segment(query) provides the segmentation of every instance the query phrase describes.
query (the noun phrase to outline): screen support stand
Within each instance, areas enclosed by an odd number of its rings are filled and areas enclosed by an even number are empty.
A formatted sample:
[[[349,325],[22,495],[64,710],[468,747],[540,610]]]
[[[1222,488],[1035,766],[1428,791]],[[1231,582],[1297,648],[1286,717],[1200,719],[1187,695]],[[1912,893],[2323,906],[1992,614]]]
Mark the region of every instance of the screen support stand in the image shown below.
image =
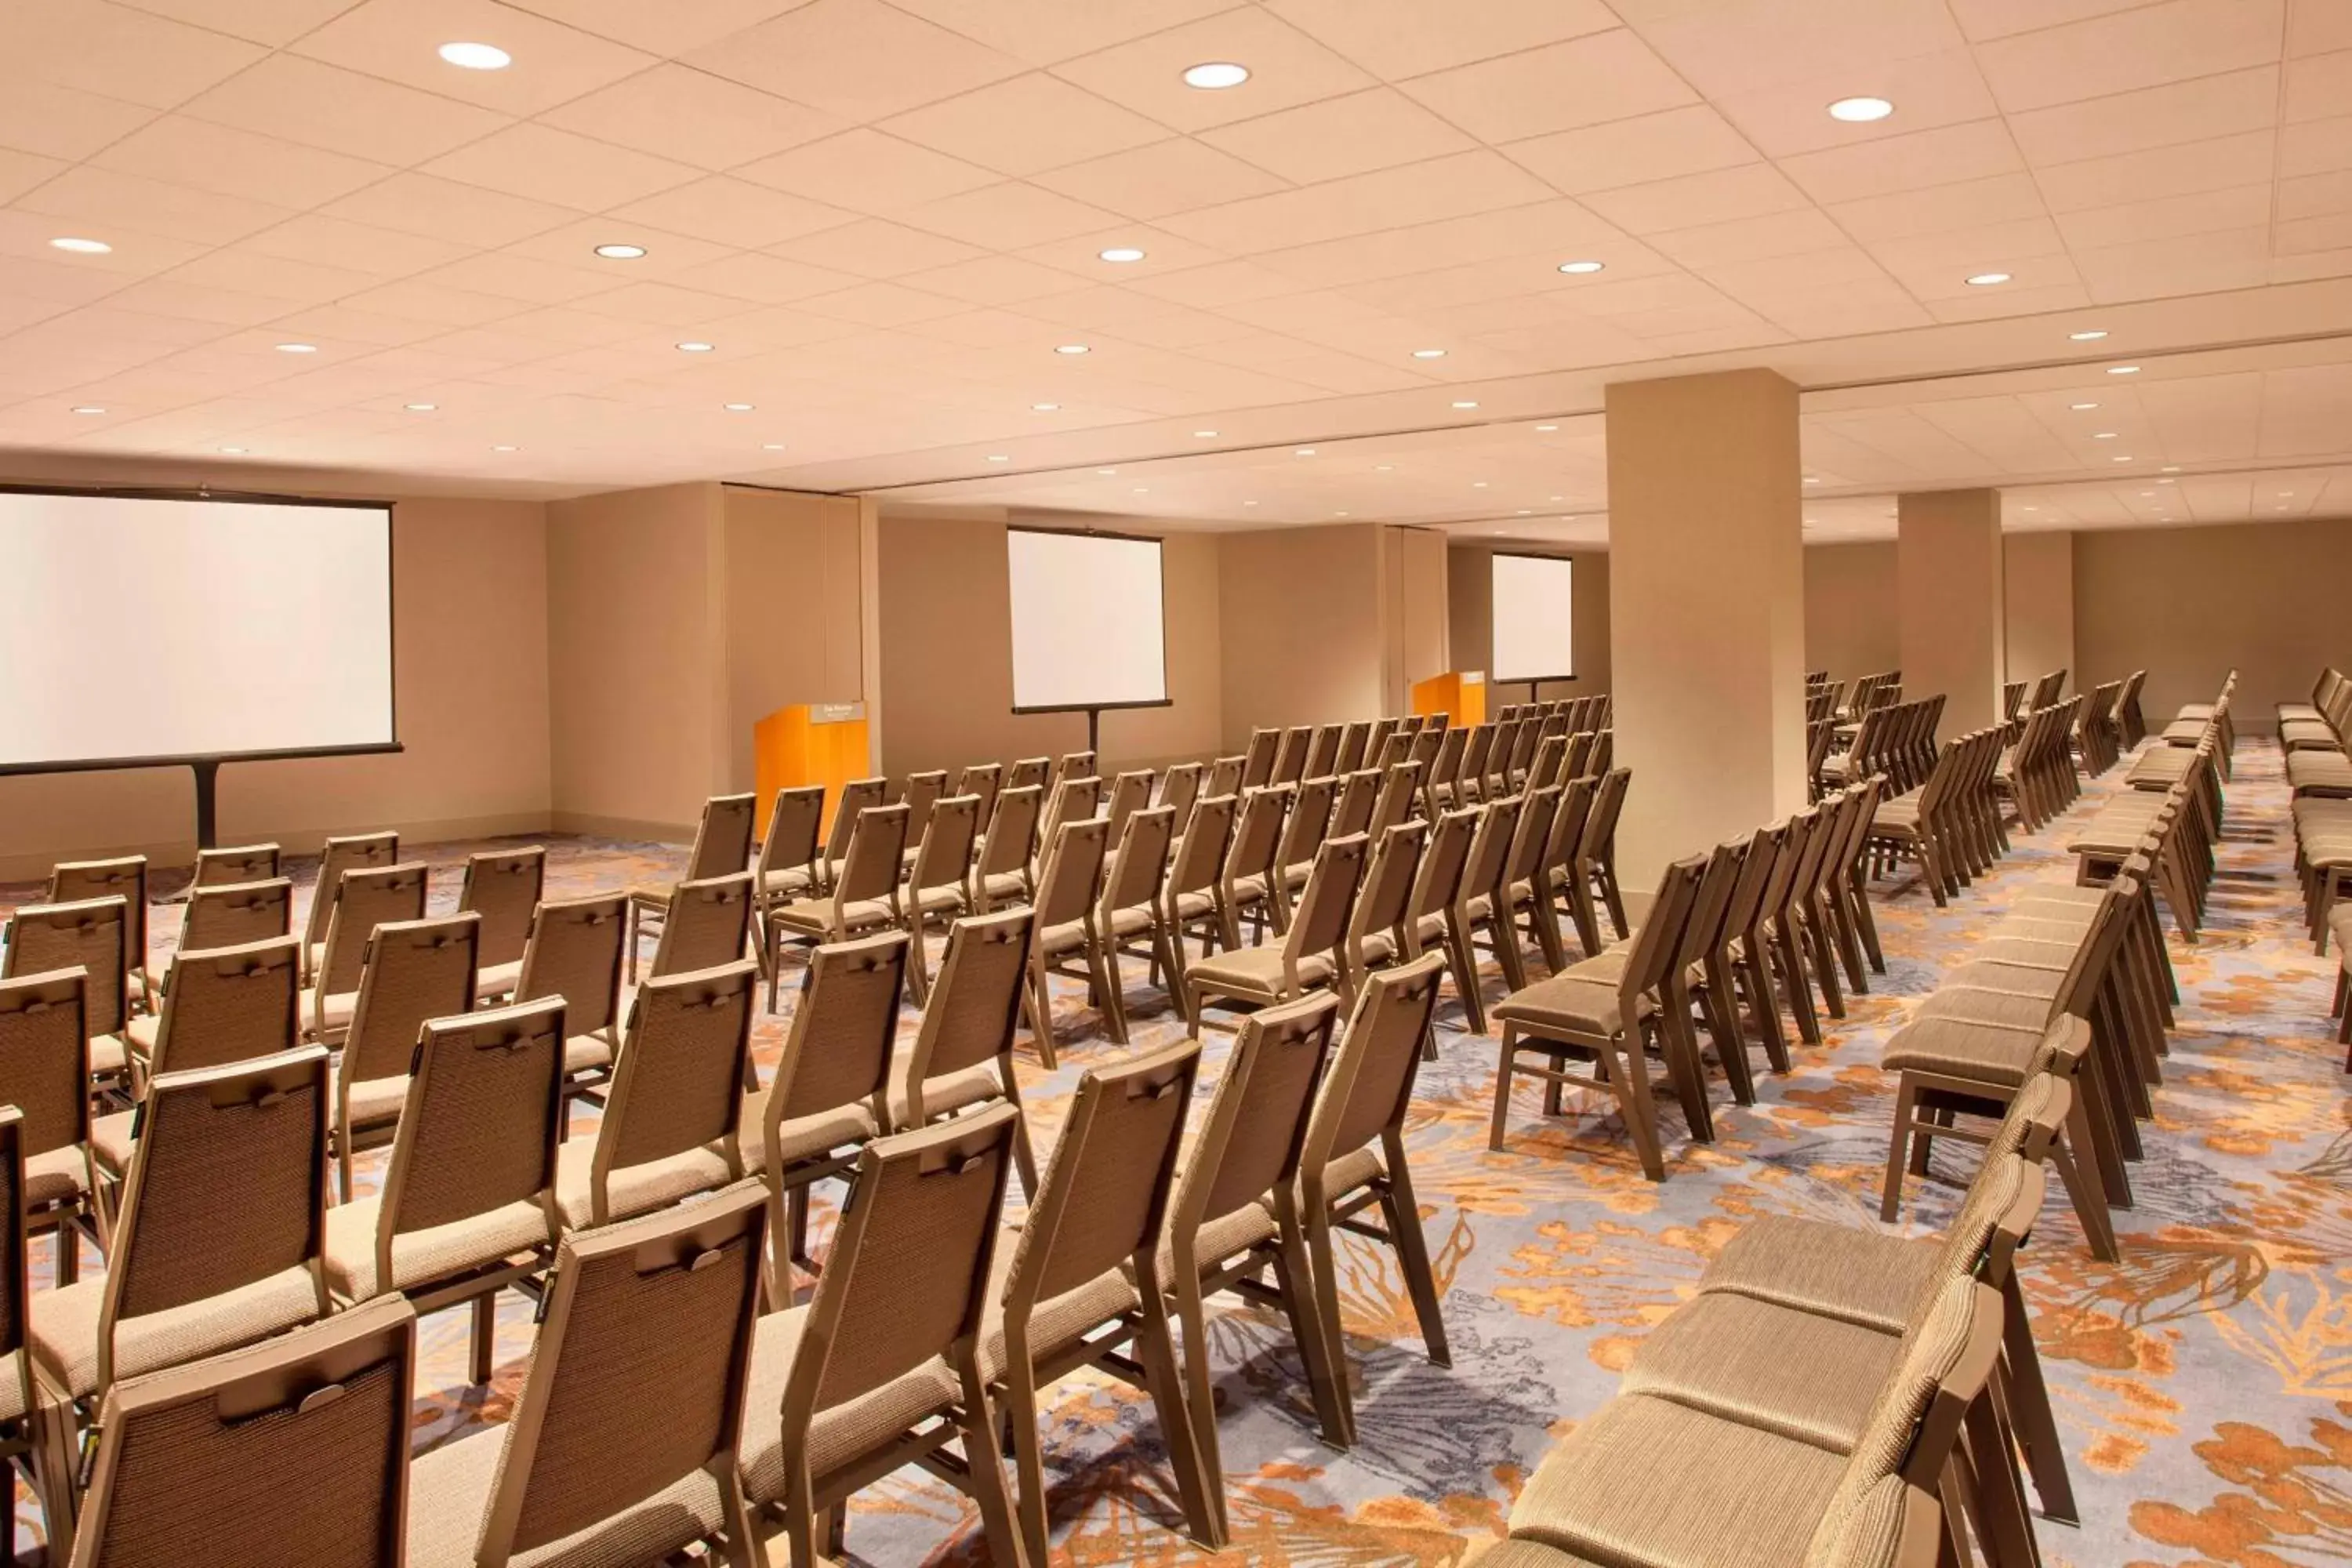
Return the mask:
[[[189,763],[194,781],[194,799],[198,848],[203,849],[216,847],[216,784],[220,763],[218,759],[201,759]]]
[[[1100,709],[1091,707],[1087,710],[1088,727],[1088,751],[1097,756],[1097,770],[1099,773],[1099,760],[1098,730]]]
[[[1540,682],[1535,679],[1531,679],[1528,682],[1528,700],[1531,705],[1539,700],[1538,692]]]

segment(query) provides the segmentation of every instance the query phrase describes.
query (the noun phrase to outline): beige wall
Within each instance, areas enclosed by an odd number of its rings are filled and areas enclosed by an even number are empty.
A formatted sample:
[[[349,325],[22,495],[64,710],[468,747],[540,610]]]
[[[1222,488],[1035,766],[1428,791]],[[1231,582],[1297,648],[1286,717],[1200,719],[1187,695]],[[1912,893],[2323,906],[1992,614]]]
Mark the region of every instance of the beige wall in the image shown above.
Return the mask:
[[[1900,663],[1895,544],[1891,542],[1809,545],[1804,550],[1806,668],[1829,670],[1834,681],[1851,681],[1860,676],[1897,668]]]
[[[1012,712],[1011,626],[1005,527],[1002,521],[886,515],[879,520],[877,562],[882,769],[894,779],[914,771],[1066,752],[1086,745],[1087,720],[1083,713],[1016,715]],[[1100,721],[1101,765],[1107,769],[1155,765],[1213,753],[1220,735],[1218,541],[1206,533],[1171,533],[1162,542],[1170,707],[1106,711]]]
[[[545,829],[551,803],[545,518],[538,502],[415,498],[395,503],[395,627],[399,753],[229,765],[220,773],[218,830],[224,842],[275,839],[291,848],[313,848],[326,834],[395,827],[414,841]],[[41,876],[53,860],[131,851],[184,865],[194,849],[193,785],[186,768],[0,777],[0,879]]]
[[[729,486],[722,489],[723,552],[718,566],[724,587],[726,789],[749,790],[755,783],[753,725],[785,705],[857,702],[864,693],[859,506],[856,500]]]
[[[1899,498],[1897,559],[1901,662],[1906,698],[1945,697],[1941,729],[1946,735],[1965,734],[1992,724],[2003,717],[2002,690],[2006,677],[2005,592],[2000,495],[1990,488],[1907,493]]]
[[[1533,553],[1556,553],[1574,560],[1571,631],[1576,679],[1569,682],[1544,682],[1538,688],[1540,700],[1550,700],[1606,693],[1610,689],[1609,555],[1604,552],[1529,551]],[[1492,661],[1492,581],[1490,559],[1496,549],[1486,545],[1454,545],[1448,550],[1451,668],[1484,671]],[[1525,700],[1525,687],[1516,684],[1489,693],[1489,710],[1506,702]]]
[[[1408,710],[1412,684],[1451,669],[1448,547],[1445,535],[1436,530],[1389,525],[1382,529],[1383,656],[1382,711],[1398,714]]]
[[[2193,528],[2080,532],[2074,545],[2074,628],[2077,681],[2085,688],[2147,668],[2142,706],[2152,726],[2160,726],[2186,701],[2210,701],[2232,666],[2241,673],[2235,705],[2243,729],[2268,731],[2280,700],[2307,701],[2319,670],[2352,661],[2352,618],[2345,611],[2345,585],[2352,583],[2352,519]]]
[[[2072,668],[2075,659],[2074,533],[2062,531],[2008,534],[2004,540],[2004,556],[2008,679],[2011,681],[2032,681],[2048,671]]]
[[[1384,706],[1381,528],[1365,524],[1218,534],[1223,743],[1229,752],[1241,749],[1255,728],[1344,721],[1379,717]]]

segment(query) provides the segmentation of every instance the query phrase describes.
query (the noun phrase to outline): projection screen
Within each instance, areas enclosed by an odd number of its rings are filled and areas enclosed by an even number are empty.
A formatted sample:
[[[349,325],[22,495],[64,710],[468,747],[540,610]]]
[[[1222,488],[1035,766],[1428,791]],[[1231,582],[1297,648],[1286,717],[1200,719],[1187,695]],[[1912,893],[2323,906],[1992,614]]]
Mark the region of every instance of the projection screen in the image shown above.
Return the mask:
[[[0,491],[0,582],[10,589],[0,627],[0,772],[27,772],[395,749],[391,513],[389,505]]]
[[[1153,538],[1015,528],[1007,529],[1014,712],[1143,707],[1168,704],[1160,542]]]
[[[1574,677],[1572,626],[1572,563],[1571,559],[1498,552],[1492,556],[1492,664],[1487,675],[1490,681],[1565,680]]]

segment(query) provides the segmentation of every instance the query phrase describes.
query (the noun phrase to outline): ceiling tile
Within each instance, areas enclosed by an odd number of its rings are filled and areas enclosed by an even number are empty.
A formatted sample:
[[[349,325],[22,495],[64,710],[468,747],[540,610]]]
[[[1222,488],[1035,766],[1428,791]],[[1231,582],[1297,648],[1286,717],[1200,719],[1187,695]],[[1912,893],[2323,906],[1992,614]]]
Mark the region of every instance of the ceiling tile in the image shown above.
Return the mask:
[[[2216,226],[2233,214],[2231,208],[2262,210],[2263,203],[2231,201],[2230,193],[2221,193],[2221,201],[2207,195],[2147,205],[2154,211],[2128,227],[2118,226],[2116,231],[2134,236],[2136,241],[2104,247],[2077,243],[2074,262],[2096,298],[2105,300],[2159,298],[2169,295],[2253,287],[2266,281],[2273,236],[2267,225],[2224,231]],[[2118,207],[2077,216],[2100,218],[2133,214],[2136,209]],[[2168,228],[2196,235],[2186,244]],[[2211,206],[2192,209],[2185,204],[2208,204]],[[2152,237],[2137,238],[2143,230]]]
[[[119,309],[226,326],[248,327],[261,324],[310,301],[198,284],[168,277],[142,279],[110,299],[110,304]]]
[[[1159,141],[1168,133],[1162,126],[1044,72],[1030,72],[890,119],[881,129],[940,153],[951,153],[1003,174],[1024,176]]]
[[[1557,270],[1565,258],[1598,258],[1621,271],[1628,251],[1639,248],[1616,229],[1577,203],[1556,199],[1288,248],[1263,256],[1260,264],[1297,278],[1303,286],[1333,287],[1509,258],[1512,273],[1527,280],[1520,292],[1570,285]]]
[[[593,269],[584,255],[577,266],[551,262],[512,251],[481,252],[417,276],[418,281],[537,305],[566,304],[625,287],[627,281],[607,270]]]
[[[349,6],[352,0],[123,0],[131,8],[273,47],[281,47],[312,29]]]
[[[1116,222],[1111,215],[1031,184],[1006,182],[911,208],[898,215],[907,224],[992,249],[1015,249],[1096,230]]]
[[[17,201],[19,209],[73,220],[79,226],[98,231],[95,237],[110,238],[110,228],[163,235],[200,244],[225,244],[292,216],[286,208],[83,165],[63,174]]]
[[[735,173],[740,178],[820,202],[866,213],[888,213],[991,184],[994,177],[985,169],[870,129],[858,129],[745,165]]]
[[[1246,5],[1064,62],[1055,68],[1055,74],[1160,122],[1184,131],[1197,131],[1335,97],[1375,85],[1370,77],[1263,9]],[[1181,72],[1207,60],[1245,62],[1252,74],[1245,83],[1227,90],[1200,90],[1184,83]]]
[[[1696,101],[1696,95],[1632,31],[1619,29],[1415,79],[1403,87],[1416,100],[1492,144],[1666,110]]]
[[[1584,203],[1608,220],[1636,235],[1754,217],[1811,205],[1804,195],[1773,166],[1758,163],[1586,195]]]
[[[945,298],[895,282],[873,282],[801,301],[797,309],[814,316],[879,327],[901,327],[958,313],[967,308],[963,300]]]
[[[1553,195],[1548,186],[1493,153],[1481,151],[1349,178],[1309,188],[1262,196],[1167,218],[1162,225],[1183,237],[1233,254],[1250,254],[1538,201]]]
[[[2060,257],[2065,248],[2055,226],[2046,217],[1871,242],[1865,247],[1891,270],[1907,280],[1917,275],[1932,282],[1934,293],[1978,294],[1964,283],[1965,274],[1979,269],[1988,256],[2000,258],[2001,266],[2012,270],[2032,258]]]
[[[769,305],[780,305],[852,286],[859,280],[856,276],[774,256],[743,252],[688,268],[674,275],[670,280],[688,287]]]
[[[1681,266],[1710,268],[1799,253],[1827,250],[1847,243],[1848,236],[1823,212],[1810,206],[1650,236],[1649,244]]]
[[[681,55],[769,20],[804,3],[808,0],[696,0],[690,5],[647,5],[645,0],[506,0],[515,7],[646,51],[666,56]]]
[[[503,115],[387,81],[293,56],[275,55],[187,103],[184,111],[198,119],[404,167],[489,133],[509,122]]]
[[[1202,140],[1297,183],[1305,184],[1341,177],[1471,149],[1477,143],[1395,90],[1383,87],[1202,132]]]
[[[2014,112],[2106,97],[2274,62],[2281,51],[2285,0],[2170,0],[2162,4],[2091,18],[1986,43],[1976,51],[1983,74],[2003,109]]]
[[[2352,115],[2281,127],[2277,147],[2277,174],[2282,180],[2352,167]]]
[[[1212,14],[1235,8],[1236,0],[1089,0],[1079,5],[1066,0],[892,0],[897,6],[1005,54],[1035,65],[1045,65],[1098,50]]]
[[[2288,54],[2297,57],[2352,48],[2352,8],[2333,5],[2304,5],[2289,6]]]
[[[2278,182],[2276,216],[2283,222],[2352,211],[2352,168]]]
[[[2022,168],[2022,160],[2003,121],[1989,118],[1782,158],[1780,168],[1819,203],[1851,201],[2011,174]]]
[[[686,55],[685,63],[809,105],[854,123],[908,110],[1019,73],[1021,63],[877,0],[817,0]]]
[[[691,328],[723,323],[752,312],[755,308],[750,301],[664,282],[646,281],[603,292],[578,303],[573,307],[583,311],[665,327]]]
[[[787,258],[868,279],[887,279],[929,268],[973,258],[982,253],[975,247],[944,237],[876,219],[866,219],[813,234],[774,247],[775,253]]]
[[[1982,41],[2125,10],[2147,4],[2149,0],[1950,0],[1951,8],[1963,31],[1973,41]]]
[[[2011,115],[2009,123],[2029,162],[2038,166],[2180,144],[2272,127],[2277,120],[2281,77],[2275,65],[2123,94],[2116,97]]]
[[[2293,123],[2332,118],[2343,110],[2347,91],[2352,91],[2352,49],[2290,60],[2286,68],[2284,121]]]
[[[156,120],[100,153],[92,162],[98,167],[227,195],[305,209],[327,203],[394,173],[385,165],[182,116],[167,115]]]
[[[1938,127],[1985,119],[1996,114],[1996,106],[1969,50],[1955,49],[1883,62],[1860,83],[1852,70],[1831,70],[1788,80],[1764,89],[1727,95],[1716,106],[1768,156],[1776,158],[1885,140]],[[1859,89],[1899,104],[1896,115],[1874,122],[1843,122],[1827,114],[1825,106]]]
[[[844,128],[835,118],[777,97],[674,62],[666,62],[540,115],[542,122],[709,170],[729,168],[830,135]]]
[[[71,165],[63,161],[0,148],[0,204],[8,203],[61,173]]]
[[[927,269],[907,275],[903,281],[910,287],[976,305],[1008,304],[1089,287],[1089,282],[1065,270],[1013,256],[987,256],[941,268]]]
[[[1139,278],[1133,286],[1138,291],[1188,305],[1207,309],[1298,292],[1302,287],[1297,280],[1253,262],[1230,261],[1212,264],[1167,275]]]
[[[1608,29],[1618,23],[1601,0],[1486,0],[1470,6],[1433,6],[1421,0],[1267,0],[1270,10],[1380,78],[1395,80],[1513,53]]]
[[[2036,176],[2051,210],[2061,213],[2263,183],[2273,178],[2276,134],[2258,132],[2170,147],[2043,167]]]
[[[381,277],[366,271],[272,255],[255,248],[250,241],[217,249],[173,269],[166,279],[180,283],[270,296],[309,308],[378,285]],[[118,302],[129,303],[127,296],[116,296]]]
[[[530,116],[627,77],[655,63],[650,55],[492,0],[362,0],[288,47],[291,53],[511,115]],[[480,42],[506,49],[515,59],[516,68],[483,71],[460,68],[438,58],[438,47],[452,40]]]
[[[499,247],[580,220],[577,212],[418,173],[400,174],[328,205],[323,211],[328,216],[429,238],[482,248]]]
[[[0,94],[0,146],[66,160],[84,159],[154,117],[156,110],[122,100],[18,77],[9,82],[7,92]]]
[[[1149,220],[1285,189],[1284,180],[1191,138],[1175,138],[1145,147],[1089,161],[1040,175],[1036,184],[1109,210]]]
[[[1759,154],[1741,134],[1710,107],[1700,104],[1512,142],[1502,150],[1566,194],[1580,195],[1706,172],[1757,161]]]
[[[601,211],[695,180],[699,172],[691,166],[640,153],[536,123],[515,124],[440,158],[424,168],[425,174],[510,195],[551,201],[583,211]]]
[[[0,7],[0,58],[8,60],[11,74],[158,109],[171,109],[261,59],[267,51],[253,44],[103,0],[80,0],[71,5],[24,4]]]
[[[2004,224],[2040,217],[2046,214],[2039,187],[2032,175],[2020,173],[1836,204],[1826,209],[1833,219],[1858,240],[1868,242]],[[2001,259],[1996,256],[1988,256],[1987,264]]]
[[[711,176],[614,208],[609,219],[640,222],[711,243],[749,249],[761,248],[856,220],[856,215],[724,176]]]
[[[2071,247],[2077,249],[2143,243],[2258,226],[2270,222],[2272,192],[2268,184],[2126,204],[2058,216],[2058,226]],[[2177,248],[2189,252],[2198,247],[2185,245]]]
[[[1676,0],[1619,0],[1618,12],[1683,79],[1712,99],[1738,96],[1831,73],[1865,79],[1893,61],[1958,49],[1964,41],[1943,0],[1811,0],[1794,7],[1780,0],[1717,0],[1696,9]],[[1858,85],[1852,91],[1876,89]]]
[[[341,303],[354,310],[457,327],[478,325],[519,312],[515,300],[469,292],[413,279],[396,281],[345,298]]]

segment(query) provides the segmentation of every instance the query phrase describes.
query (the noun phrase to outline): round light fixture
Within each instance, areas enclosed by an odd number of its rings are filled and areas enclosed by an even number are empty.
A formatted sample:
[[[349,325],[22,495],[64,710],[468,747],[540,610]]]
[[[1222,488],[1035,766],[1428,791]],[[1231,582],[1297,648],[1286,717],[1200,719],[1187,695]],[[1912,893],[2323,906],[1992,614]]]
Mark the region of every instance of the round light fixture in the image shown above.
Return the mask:
[[[1990,287],[2006,283],[2011,280],[2012,274],[2001,271],[1990,271],[1968,276],[1964,280],[1967,285],[1973,287]]]
[[[1216,438],[1220,433],[1214,429],[1196,429],[1192,434],[1194,438],[1202,439],[1208,439]]]
[[[2113,458],[2111,461],[2117,463],[2129,463],[2135,459],[2129,455],[2120,455]]]
[[[1557,432],[1559,427],[1557,424],[1538,424],[1534,428],[1540,433],[1549,433]]]
[[[1426,360],[1433,360],[1445,357],[1447,351],[1442,348],[1423,348],[1412,351],[1412,357]]]
[[[2070,409],[2075,411],[2088,411],[2096,409],[2101,405],[2095,401],[2074,402],[2069,405]]]
[[[509,52],[493,45],[470,41],[455,41],[441,45],[436,52],[447,63],[470,70],[485,71],[503,69],[512,63]]]
[[[404,405],[405,411],[416,413],[432,412],[437,410],[437,405],[430,402],[413,402]]]
[[[622,260],[642,258],[646,253],[646,247],[631,244],[614,243],[599,245],[594,247],[594,254],[600,258]]]
[[[275,344],[277,352],[292,354],[310,354],[318,352],[317,346],[307,342],[290,342]]]
[[[248,449],[239,446],[222,446],[218,449],[221,453],[228,455],[245,455]]]
[[[108,254],[113,247],[107,242],[84,237],[63,237],[51,239],[49,243],[52,247],[77,254]]]
[[[1049,402],[1041,402],[1031,405],[1034,412],[1050,412],[1058,411],[1061,406],[1058,403]]]
[[[1475,400],[1455,400],[1450,405],[1454,410],[1467,410],[1478,408],[1479,405]]]
[[[1316,456],[1316,448],[1311,447],[1304,447],[1294,449],[1294,456],[1303,458]]]
[[[1057,345],[1055,351],[1057,354],[1069,355],[1081,355],[1090,353],[1089,345],[1073,343]]]
[[[2112,375],[2125,375],[2137,374],[2140,372],[2141,367],[2136,364],[2112,366],[2108,367],[2106,373]]]
[[[1245,507],[1256,507],[1259,503],[1254,500],[1244,500],[1242,504]]]
[[[1139,262],[1145,258],[1146,253],[1143,249],[1132,247],[1115,247],[1101,250],[1098,254],[1100,259],[1108,263],[1122,264]]]
[[[675,347],[680,352],[698,353],[712,352],[715,345],[708,342],[697,341],[688,341],[676,343]]]
[[[773,451],[785,449],[785,444],[782,442],[768,442],[762,444],[762,449]]]
[[[743,402],[731,402],[722,405],[725,411],[735,413],[750,412],[754,410],[755,405]]]
[[[988,456],[986,460],[992,463],[1008,463],[1012,460],[1008,455],[992,455]]]
[[[1848,123],[1866,123],[1882,120],[1893,114],[1895,106],[1889,100],[1871,96],[1856,96],[1835,100],[1827,107],[1832,118]]]
[[[1587,275],[1602,271],[1605,264],[1597,260],[1580,259],[1559,263],[1557,269],[1563,274],[1575,275]]]
[[[2095,432],[2092,434],[2094,439],[2103,440],[2115,439],[2117,436],[2117,432]]]
[[[2104,330],[2084,330],[2068,333],[2070,341],[2080,342],[2091,342],[2104,339],[2109,334]]]
[[[1182,72],[1182,79],[1188,86],[1205,90],[1222,90],[1239,86],[1250,79],[1249,69],[1240,64],[1229,62],[1205,62],[1190,67]]]
[[[503,453],[511,453],[519,450],[518,447],[511,445],[495,445],[490,449],[495,452]]]
[[[107,413],[107,408],[100,405],[79,405],[71,409],[72,413],[79,416],[96,416]]]
[[[1094,471],[1099,476],[1106,477],[1115,476],[1118,470],[1114,468],[1099,468]]]

